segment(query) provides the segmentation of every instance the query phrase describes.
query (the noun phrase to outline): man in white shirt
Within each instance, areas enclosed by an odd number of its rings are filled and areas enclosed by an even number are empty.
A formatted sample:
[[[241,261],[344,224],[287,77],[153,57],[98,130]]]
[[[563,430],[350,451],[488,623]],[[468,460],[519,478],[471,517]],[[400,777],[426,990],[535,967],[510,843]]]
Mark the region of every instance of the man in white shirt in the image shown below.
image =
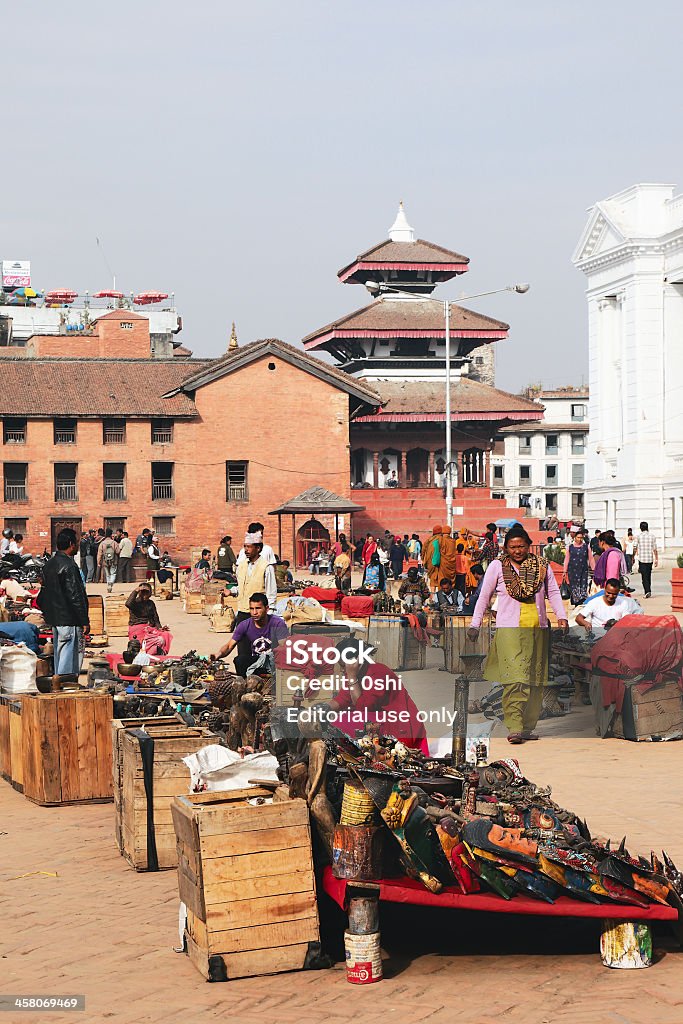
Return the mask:
[[[587,632],[603,632],[610,628],[615,622],[632,613],[631,601],[620,594],[620,581],[613,579],[606,581],[603,595],[587,602],[576,616],[576,624],[585,628]]]
[[[258,522],[249,523],[247,533],[251,535],[260,534],[262,547],[261,551],[261,555],[269,565],[275,565],[277,561],[272,547],[263,542],[264,525]],[[240,550],[237,559],[237,565],[244,561],[246,557],[244,546]]]

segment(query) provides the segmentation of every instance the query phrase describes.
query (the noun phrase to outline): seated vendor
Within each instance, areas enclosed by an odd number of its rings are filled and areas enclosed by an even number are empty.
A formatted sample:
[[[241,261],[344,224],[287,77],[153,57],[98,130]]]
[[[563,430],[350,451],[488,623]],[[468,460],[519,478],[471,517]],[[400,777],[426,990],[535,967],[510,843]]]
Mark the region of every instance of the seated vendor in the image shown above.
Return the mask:
[[[294,591],[293,582],[293,576],[290,570],[290,562],[287,560],[281,560],[276,555],[277,559],[274,568],[277,591],[279,593],[289,593]]]
[[[378,724],[380,734],[394,736],[410,748],[418,749],[428,756],[429,751],[424,724],[417,720],[418,708],[403,685],[401,678],[385,664],[361,661],[360,641],[350,638],[340,641],[337,648],[349,662],[340,661],[334,673],[338,687],[332,700],[327,704],[327,708],[340,713],[333,724],[354,739],[359,732],[364,734],[366,725],[374,722]],[[364,643],[363,650],[370,658],[373,648]]]
[[[224,658],[236,648],[239,650],[234,663],[236,675],[246,676],[247,670],[264,656],[264,670],[273,672],[272,653],[281,641],[290,634],[284,619],[268,611],[268,599],[264,593],[253,593],[249,600],[249,618],[243,620],[236,626],[231,638],[217,653],[216,658]]]
[[[129,628],[128,633],[129,639],[138,639],[148,654],[165,655],[169,653],[172,637],[168,627],[161,624],[155,603],[151,598],[152,591],[150,585],[144,582],[134,590],[126,601],[126,606],[129,610]]]
[[[401,582],[398,592],[399,600],[403,601],[405,610],[410,612],[421,610],[424,605],[428,603],[430,596],[429,586],[425,577],[419,577],[418,570],[415,566],[408,569],[407,578]]]
[[[463,596],[459,591],[454,588],[453,581],[447,577],[440,579],[439,588],[434,595],[433,600],[434,607],[444,615],[453,615],[458,613],[462,607],[463,603]]]
[[[477,585],[473,588],[468,588],[468,593],[467,598],[461,608],[461,613],[465,615],[473,615],[476,604],[482,588],[484,575],[484,568],[479,564],[474,564],[469,572],[477,579]]]
[[[616,579],[611,579],[606,581],[603,595],[592,599],[584,604],[576,616],[576,624],[583,627],[588,633],[608,630],[616,622],[627,615],[632,614],[631,599],[620,595],[621,583]]]

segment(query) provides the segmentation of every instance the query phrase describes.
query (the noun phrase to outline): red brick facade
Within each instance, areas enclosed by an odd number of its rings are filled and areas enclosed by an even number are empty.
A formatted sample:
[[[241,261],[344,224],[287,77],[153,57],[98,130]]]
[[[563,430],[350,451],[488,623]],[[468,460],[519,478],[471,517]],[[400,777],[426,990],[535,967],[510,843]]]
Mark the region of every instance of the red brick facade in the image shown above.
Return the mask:
[[[104,443],[102,418],[79,418],[73,444],[55,444],[53,419],[27,419],[24,443],[2,443],[3,476],[8,463],[28,464],[25,500],[4,500],[2,514],[6,520],[26,519],[26,550],[40,551],[50,544],[55,523],[73,517],[84,527],[101,527],[107,519],[125,519],[125,527],[132,537],[144,527],[156,528],[158,518],[173,518],[173,532],[159,530],[161,546],[175,556],[187,556],[191,547],[207,544],[213,552],[222,534],[230,533],[239,546],[248,523],[256,519],[266,523],[267,540],[277,549],[277,518],[267,513],[310,486],[320,485],[340,495],[349,496],[349,393],[333,381],[321,378],[273,352],[200,386],[194,392],[195,419],[175,419],[172,440],[167,444],[153,444],[151,419],[127,418],[123,443]],[[55,501],[55,463],[77,464],[77,500]],[[247,462],[247,496],[245,500],[227,501],[226,461]],[[104,501],[104,465],[125,463],[125,499]],[[172,463],[173,497],[152,499],[152,463]],[[283,518],[281,557],[292,558],[291,517]],[[153,385],[155,366],[151,359],[140,369]],[[297,529],[308,518],[298,516]],[[323,520],[332,533],[334,523]],[[7,424],[7,409],[0,408]]]

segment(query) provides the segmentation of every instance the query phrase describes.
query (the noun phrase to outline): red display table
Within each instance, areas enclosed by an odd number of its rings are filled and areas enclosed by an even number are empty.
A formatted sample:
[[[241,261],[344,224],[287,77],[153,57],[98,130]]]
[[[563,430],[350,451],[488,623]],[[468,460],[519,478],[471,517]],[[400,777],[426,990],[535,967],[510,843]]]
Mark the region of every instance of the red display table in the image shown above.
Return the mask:
[[[500,913],[547,916],[605,919],[632,921],[678,921],[678,910],[670,905],[652,904],[645,908],[614,903],[606,904],[594,904],[573,899],[569,897],[559,897],[553,904],[521,895],[507,900],[493,893],[481,893],[464,895],[452,887],[447,887],[439,894],[432,894],[420,883],[405,877],[395,879],[382,879],[377,882],[380,890],[379,899],[388,902]],[[334,877],[330,866],[324,869],[323,890],[344,910],[347,882]]]

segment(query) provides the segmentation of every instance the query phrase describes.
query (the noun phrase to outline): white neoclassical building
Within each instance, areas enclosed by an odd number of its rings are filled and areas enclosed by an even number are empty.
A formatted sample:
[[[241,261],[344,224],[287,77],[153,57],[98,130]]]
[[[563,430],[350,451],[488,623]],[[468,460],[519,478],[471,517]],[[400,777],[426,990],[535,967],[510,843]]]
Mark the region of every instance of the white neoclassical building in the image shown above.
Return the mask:
[[[505,498],[508,507],[528,507],[531,514],[542,519],[554,513],[561,522],[583,520],[585,515],[584,496],[586,440],[588,432],[588,388],[568,386],[552,390],[528,388],[523,395],[544,407],[543,419],[503,427],[497,437],[491,460],[491,496]]]
[[[594,205],[572,261],[587,277],[589,353],[589,435],[586,465],[586,519],[590,525],[614,527],[619,535],[631,526],[637,529],[640,520],[647,520],[661,547],[683,545],[683,195],[675,195],[675,186],[663,184],[637,184]]]

